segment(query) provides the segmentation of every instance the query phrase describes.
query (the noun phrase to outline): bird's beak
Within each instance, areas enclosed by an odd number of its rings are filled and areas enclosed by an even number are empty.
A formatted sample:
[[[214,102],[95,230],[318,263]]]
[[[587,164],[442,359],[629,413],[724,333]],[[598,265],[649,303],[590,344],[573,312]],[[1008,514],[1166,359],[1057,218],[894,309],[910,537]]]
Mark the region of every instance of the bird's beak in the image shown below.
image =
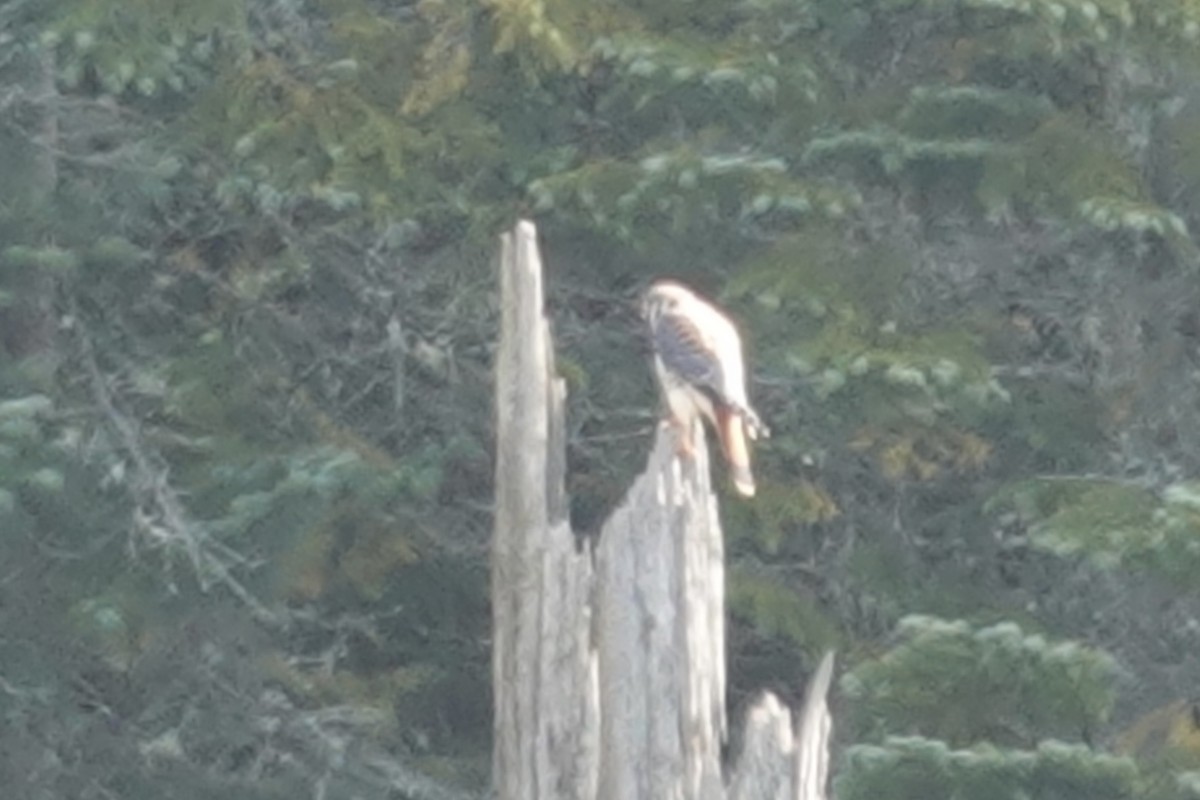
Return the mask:
[[[641,318],[645,319],[648,315],[649,307],[650,285],[636,285],[626,291],[624,300],[628,303],[628,308]]]

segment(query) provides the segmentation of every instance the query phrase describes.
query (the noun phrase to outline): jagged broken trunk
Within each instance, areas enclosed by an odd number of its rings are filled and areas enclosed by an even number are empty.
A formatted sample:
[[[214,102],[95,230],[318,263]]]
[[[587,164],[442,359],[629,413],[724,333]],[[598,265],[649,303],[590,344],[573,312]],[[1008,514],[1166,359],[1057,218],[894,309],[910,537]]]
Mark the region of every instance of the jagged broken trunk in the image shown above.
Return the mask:
[[[824,751],[829,719],[823,704],[832,665],[827,657],[812,688],[803,728],[814,728],[797,742],[789,710],[769,695],[748,716],[745,751],[731,774],[723,776],[719,752],[725,733],[724,555],[703,430],[693,430],[695,459],[676,459],[670,433],[660,430],[647,466],[594,542],[580,545],[568,522],[565,492],[564,384],[555,374],[549,330],[543,311],[542,272],[534,225],[523,221],[502,238],[500,263],[502,328],[496,368],[497,445],[496,508],[492,558],[494,729],[493,781],[499,800],[719,800],[723,798],[819,798],[824,781]]]

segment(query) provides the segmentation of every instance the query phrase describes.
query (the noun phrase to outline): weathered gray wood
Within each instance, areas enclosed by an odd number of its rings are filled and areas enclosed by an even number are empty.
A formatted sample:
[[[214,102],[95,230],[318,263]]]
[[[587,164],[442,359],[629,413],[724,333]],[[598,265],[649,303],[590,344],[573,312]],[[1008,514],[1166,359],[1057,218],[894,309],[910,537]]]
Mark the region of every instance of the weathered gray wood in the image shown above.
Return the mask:
[[[795,783],[790,755],[794,752],[795,744],[791,713],[774,695],[768,692],[749,711],[746,718],[742,752],[728,794],[730,800],[759,800],[764,797],[773,800],[793,800]]]
[[[829,711],[827,699],[833,676],[834,657],[832,652],[827,651],[810,681],[804,706],[801,712],[796,741],[795,764],[796,785],[795,800],[825,800],[829,771],[829,742],[832,730],[832,718]]]
[[[580,550],[566,518],[563,383],[554,376],[552,347],[545,315],[535,227],[524,221],[502,239],[501,270],[502,329],[496,367],[497,444],[495,524],[492,556],[494,723],[493,781],[499,800],[723,800],[727,797],[760,800],[823,800],[829,723],[825,699],[832,673],[831,656],[821,663],[803,716],[801,743],[793,733],[791,713],[770,694],[749,716],[745,750],[726,790],[719,753],[726,734],[723,544],[704,431],[698,424],[692,432],[692,458],[677,457],[672,433],[660,427],[646,468],[600,532],[594,553],[587,544]]]
[[[832,680],[834,661],[833,652],[827,652],[809,682],[804,705],[794,728],[791,712],[771,693],[766,693],[747,715],[742,752],[731,780],[728,795],[729,800],[825,800],[828,775],[831,726],[827,697]]]
[[[555,377],[548,329],[543,310],[542,273],[534,225],[524,221],[502,239],[501,272],[502,332],[496,361],[497,419],[496,501],[492,553],[494,727],[493,780],[500,800],[521,800],[591,798],[595,796],[597,711],[595,658],[589,643],[592,571],[590,554],[578,552],[566,516],[563,486],[563,383]]]
[[[710,489],[708,455],[700,427],[693,431],[695,458],[687,461],[675,457],[671,435],[661,428],[646,472],[639,478],[601,531],[596,561],[601,724],[600,797],[609,800],[636,798],[721,798],[720,745],[725,734],[724,615],[723,547],[715,499]]]

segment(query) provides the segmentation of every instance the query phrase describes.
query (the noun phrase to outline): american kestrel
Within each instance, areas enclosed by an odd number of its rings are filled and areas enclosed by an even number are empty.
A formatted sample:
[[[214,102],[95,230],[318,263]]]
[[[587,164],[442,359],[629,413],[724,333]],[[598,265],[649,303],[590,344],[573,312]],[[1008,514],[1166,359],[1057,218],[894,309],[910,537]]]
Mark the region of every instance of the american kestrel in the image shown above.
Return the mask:
[[[704,415],[716,430],[724,455],[729,463],[735,488],[744,496],[754,496],[756,487],[751,470],[747,440],[770,434],[748,402],[740,334],[734,324],[721,310],[683,285],[670,281],[660,281],[653,284],[642,297],[641,312],[648,325],[654,354],[655,371],[669,411],[669,421],[676,428],[681,456],[690,456],[691,429],[697,416]]]

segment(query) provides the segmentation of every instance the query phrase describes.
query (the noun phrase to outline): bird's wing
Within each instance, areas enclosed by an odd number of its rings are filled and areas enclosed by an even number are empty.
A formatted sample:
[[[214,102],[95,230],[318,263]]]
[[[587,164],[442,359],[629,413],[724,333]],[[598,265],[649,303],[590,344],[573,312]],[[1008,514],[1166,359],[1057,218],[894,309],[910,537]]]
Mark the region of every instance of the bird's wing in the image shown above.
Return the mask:
[[[709,338],[692,317],[677,311],[671,311],[660,316],[652,323],[650,332],[655,352],[665,368],[696,388],[720,400],[725,400],[725,378],[721,362]]]

